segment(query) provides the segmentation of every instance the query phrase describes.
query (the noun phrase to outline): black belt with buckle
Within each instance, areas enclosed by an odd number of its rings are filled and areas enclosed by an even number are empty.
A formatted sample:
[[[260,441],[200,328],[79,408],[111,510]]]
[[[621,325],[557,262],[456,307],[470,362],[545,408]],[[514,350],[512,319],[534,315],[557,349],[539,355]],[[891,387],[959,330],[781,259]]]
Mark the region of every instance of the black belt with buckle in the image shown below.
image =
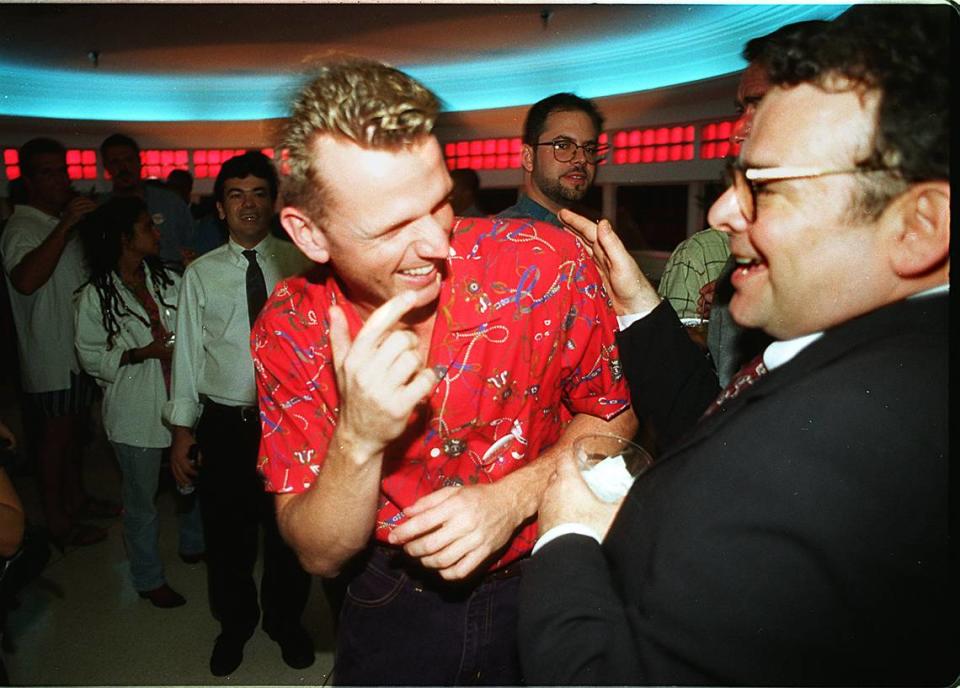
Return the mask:
[[[238,416],[243,423],[255,422],[259,422],[260,418],[259,408],[256,406],[231,406],[218,403],[213,401],[208,398],[204,400],[203,404],[205,412],[213,411],[222,415],[227,415]]]
[[[439,584],[446,587],[467,586],[475,587],[486,583],[510,579],[520,575],[527,559],[525,558],[515,561],[504,567],[489,572],[479,577],[472,577],[459,581],[447,581],[441,578],[435,570],[425,568],[415,559],[407,555],[401,548],[385,544],[377,541],[373,546],[375,551],[386,557],[392,565],[403,569],[414,579],[430,583],[434,585]]]

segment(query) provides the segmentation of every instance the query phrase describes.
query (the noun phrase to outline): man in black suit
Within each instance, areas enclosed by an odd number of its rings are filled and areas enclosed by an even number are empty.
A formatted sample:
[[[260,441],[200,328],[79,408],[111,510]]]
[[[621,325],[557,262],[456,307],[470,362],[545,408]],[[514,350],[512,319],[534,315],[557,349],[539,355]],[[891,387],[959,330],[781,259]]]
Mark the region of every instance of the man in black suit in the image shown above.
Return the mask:
[[[817,36],[770,63],[774,88],[764,97],[733,173],[734,183],[711,209],[711,225],[730,231],[732,252],[738,260],[731,311],[739,324],[763,329],[778,340],[763,353],[767,373],[719,406],[707,406],[716,384],[667,303],[658,303],[605,220],[596,225],[564,211],[560,217],[583,235],[605,274],[619,313],[646,314],[622,333],[621,354],[639,413],[652,412],[678,438],[619,504],[607,505],[594,498],[571,461],[563,463],[540,505],[542,537],[524,574],[521,593],[520,648],[526,679],[530,684],[781,685],[946,685],[960,673],[954,605],[957,577],[948,544],[948,312],[950,228],[948,35],[955,17],[947,7],[866,6],[853,7]],[[707,407],[707,414],[686,434],[682,430]]]

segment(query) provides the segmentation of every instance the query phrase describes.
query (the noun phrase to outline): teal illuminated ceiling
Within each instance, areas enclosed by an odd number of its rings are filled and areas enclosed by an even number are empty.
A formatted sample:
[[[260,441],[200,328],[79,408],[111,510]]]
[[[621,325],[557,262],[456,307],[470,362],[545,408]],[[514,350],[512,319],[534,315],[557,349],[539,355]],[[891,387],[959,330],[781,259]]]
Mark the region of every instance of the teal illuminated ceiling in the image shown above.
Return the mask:
[[[843,11],[848,5],[675,5],[671,20],[631,31],[630,27],[588,39],[558,43],[554,48],[530,50],[521,46],[485,59],[448,59],[442,63],[398,64],[440,95],[448,111],[478,110],[528,104],[557,91],[573,91],[585,97],[600,97],[647,90],[714,77],[737,71],[745,66],[740,54],[745,42],[794,21],[832,18]],[[98,70],[60,69],[8,58],[0,60],[0,115],[85,120],[158,121],[223,121],[256,120],[286,116],[289,99],[302,77],[292,73],[205,73],[133,74]]]

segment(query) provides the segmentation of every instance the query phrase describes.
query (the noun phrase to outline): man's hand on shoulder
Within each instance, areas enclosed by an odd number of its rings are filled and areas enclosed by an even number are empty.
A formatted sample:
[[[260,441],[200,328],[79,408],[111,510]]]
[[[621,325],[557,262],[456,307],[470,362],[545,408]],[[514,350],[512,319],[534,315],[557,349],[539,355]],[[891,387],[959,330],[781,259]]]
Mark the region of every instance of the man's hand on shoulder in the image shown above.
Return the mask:
[[[613,303],[615,312],[620,315],[650,312],[661,302],[656,290],[627,250],[608,221],[604,219],[594,222],[568,209],[562,209],[559,214],[559,218],[569,230],[579,237],[596,264]]]

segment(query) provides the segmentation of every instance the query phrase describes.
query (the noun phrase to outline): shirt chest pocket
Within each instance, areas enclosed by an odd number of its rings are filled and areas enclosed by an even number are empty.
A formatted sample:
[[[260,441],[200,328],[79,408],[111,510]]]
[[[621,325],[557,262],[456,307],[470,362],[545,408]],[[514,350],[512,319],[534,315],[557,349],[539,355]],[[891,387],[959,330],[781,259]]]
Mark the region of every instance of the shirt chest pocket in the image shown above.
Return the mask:
[[[501,470],[507,465],[526,459],[527,439],[524,434],[523,424],[520,419],[514,418],[500,417],[475,430],[464,445],[469,447],[470,455],[477,467],[488,473]]]
[[[235,303],[224,302],[216,304],[214,308],[206,307],[203,322],[203,337],[205,342],[216,341],[224,338],[234,328],[247,325],[247,314],[245,306],[242,308]],[[243,318],[242,322],[238,322],[238,318]]]

